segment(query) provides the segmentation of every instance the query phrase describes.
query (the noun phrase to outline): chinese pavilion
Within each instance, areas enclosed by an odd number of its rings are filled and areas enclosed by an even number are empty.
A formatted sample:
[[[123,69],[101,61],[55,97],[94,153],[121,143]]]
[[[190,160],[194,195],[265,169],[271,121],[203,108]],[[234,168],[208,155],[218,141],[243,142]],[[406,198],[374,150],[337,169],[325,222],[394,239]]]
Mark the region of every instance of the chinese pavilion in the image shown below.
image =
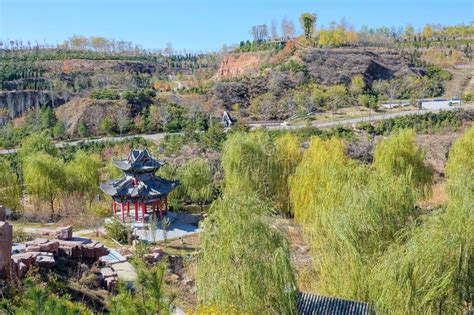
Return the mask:
[[[120,205],[120,215],[123,223],[130,215],[130,205],[134,205],[134,220],[139,222],[139,215],[141,215],[141,220],[143,224],[147,215],[148,207],[151,211],[152,218],[159,212],[160,220],[162,219],[163,211],[168,211],[168,194],[177,187],[178,182],[166,180],[154,174],[164,163],[156,160],[151,157],[147,149],[142,151],[136,150],[132,150],[129,154],[127,159],[114,161],[115,166],[124,172],[125,177],[117,180],[110,180],[100,185],[101,190],[113,198],[113,210],[114,216],[117,216],[117,204]]]

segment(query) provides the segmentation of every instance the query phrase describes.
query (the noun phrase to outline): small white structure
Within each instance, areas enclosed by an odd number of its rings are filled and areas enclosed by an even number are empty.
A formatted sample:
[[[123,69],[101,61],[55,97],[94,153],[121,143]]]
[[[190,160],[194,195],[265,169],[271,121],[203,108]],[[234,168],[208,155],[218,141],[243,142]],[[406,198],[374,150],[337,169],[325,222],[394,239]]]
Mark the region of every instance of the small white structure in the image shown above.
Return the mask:
[[[441,100],[433,100],[421,101],[421,107],[422,109],[435,110],[447,109],[453,106],[460,105],[461,101],[458,99],[453,99],[449,100],[443,99]]]

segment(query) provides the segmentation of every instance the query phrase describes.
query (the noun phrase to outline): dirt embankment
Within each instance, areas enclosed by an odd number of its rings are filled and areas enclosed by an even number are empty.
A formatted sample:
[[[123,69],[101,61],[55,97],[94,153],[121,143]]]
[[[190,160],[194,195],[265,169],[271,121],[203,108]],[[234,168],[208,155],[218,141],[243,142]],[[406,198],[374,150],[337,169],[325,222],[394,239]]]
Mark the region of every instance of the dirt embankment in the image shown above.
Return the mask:
[[[70,135],[76,134],[79,124],[83,121],[86,125],[89,132],[96,132],[101,120],[106,117],[109,116],[117,121],[124,115],[128,115],[129,113],[125,101],[105,100],[96,100],[79,98],[75,98],[69,102],[55,109],[58,118],[66,124],[66,133]]]
[[[270,60],[270,52],[252,52],[250,53],[230,54],[225,56],[221,62],[219,67],[217,71],[213,77],[214,80],[227,79],[235,77],[242,76],[250,74],[257,72],[264,63]]]
[[[254,52],[226,55],[221,62],[218,70],[213,77],[215,79],[228,79],[245,75],[258,74],[261,66],[267,63],[284,63],[291,59],[296,59],[305,65],[308,70],[310,75],[315,78],[318,83],[326,85],[345,83],[349,83],[352,77],[359,74],[363,75],[368,84],[375,80],[396,78],[406,76],[407,74],[420,75],[424,73],[423,69],[417,68],[412,66],[408,57],[397,51],[385,49],[347,48],[337,48],[333,49],[323,48],[307,48],[298,50],[293,44],[288,47],[273,55],[270,51],[264,52]]]

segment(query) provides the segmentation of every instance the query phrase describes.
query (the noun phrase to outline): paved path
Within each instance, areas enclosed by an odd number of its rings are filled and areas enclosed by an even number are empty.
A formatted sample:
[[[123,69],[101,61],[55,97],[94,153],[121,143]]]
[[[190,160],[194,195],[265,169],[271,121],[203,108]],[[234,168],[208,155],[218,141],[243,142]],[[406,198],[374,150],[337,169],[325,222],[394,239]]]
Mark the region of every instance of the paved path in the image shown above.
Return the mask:
[[[198,225],[199,219],[199,215],[194,215],[183,213],[178,213],[167,229],[166,236],[168,240],[183,237],[197,233],[202,231]],[[140,229],[136,229],[136,235],[142,240],[150,242],[157,242],[164,241],[164,237],[165,235],[160,222],[157,222],[157,226],[156,230],[154,234],[150,231],[142,228]]]
[[[422,115],[428,112],[434,112],[447,111],[459,109],[474,109],[474,105],[463,105],[445,109],[419,110],[414,110],[391,113],[378,114],[370,116],[335,121],[319,122],[315,122],[311,125],[318,128],[329,128],[337,126],[351,125],[367,121],[378,121],[390,118],[412,115]],[[88,139],[66,142],[58,142],[54,145],[59,148],[67,146],[75,146],[79,144],[109,141],[120,141],[132,138],[139,137],[156,142],[161,141],[168,133],[156,133],[154,134],[144,134],[130,135],[119,137],[113,137],[111,136],[94,139]],[[247,124],[252,128],[258,128],[262,127],[268,129],[298,129],[306,127],[306,125],[289,125],[284,122],[253,122]],[[18,149],[0,149],[0,155],[15,153]]]
[[[203,231],[199,228],[198,223],[200,219],[200,216],[191,214],[170,212],[171,221],[166,233],[167,240],[183,237]],[[144,227],[148,227],[149,223],[141,224],[143,223],[138,223],[134,224],[136,235],[142,240],[150,242],[157,242],[164,241],[164,232],[162,228],[161,221],[156,221],[157,226],[154,237],[148,229],[144,229]],[[42,227],[17,227],[13,224],[14,229],[20,229],[27,233],[37,235],[42,235],[56,231],[56,228]],[[73,232],[75,236],[89,237],[89,236],[97,231],[93,229],[81,229]],[[102,235],[106,233],[104,228],[100,226],[99,231]]]
[[[130,135],[119,137],[120,136],[115,137],[109,136],[100,138],[92,139],[85,139],[72,141],[68,141],[58,142],[54,145],[58,148],[69,146],[75,146],[80,144],[89,143],[101,142],[114,141],[120,141],[137,137],[139,137],[156,142],[161,141],[168,133],[157,133],[155,134],[146,134]],[[0,149],[0,155],[13,153],[17,152],[17,148],[13,149]]]
[[[370,122],[384,120],[391,118],[407,116],[412,115],[421,115],[425,114],[429,112],[435,113],[443,111],[450,111],[460,109],[466,109],[470,110],[474,109],[474,105],[464,105],[442,109],[435,109],[413,110],[390,113],[376,114],[371,116],[367,116],[333,121],[319,122],[313,122],[312,125],[313,127],[322,128],[329,128],[339,126],[351,125],[363,122]],[[284,122],[279,124],[278,123],[250,124],[252,128],[253,127],[264,127],[268,129],[298,129],[306,127],[306,125],[288,125]]]

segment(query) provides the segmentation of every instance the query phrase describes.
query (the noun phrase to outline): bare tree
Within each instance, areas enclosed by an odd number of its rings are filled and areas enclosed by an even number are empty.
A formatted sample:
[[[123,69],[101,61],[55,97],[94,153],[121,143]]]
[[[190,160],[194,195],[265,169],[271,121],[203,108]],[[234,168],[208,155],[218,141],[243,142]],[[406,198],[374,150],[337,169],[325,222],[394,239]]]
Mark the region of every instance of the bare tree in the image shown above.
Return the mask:
[[[114,119],[116,120],[117,128],[119,129],[120,137],[122,136],[124,130],[128,128],[130,123],[129,112],[128,108],[126,106],[122,106],[115,110],[114,113]]]
[[[260,42],[268,38],[268,28],[266,24],[262,24],[260,25],[256,25],[251,28],[250,32],[253,37],[254,41],[259,42]]]
[[[271,38],[273,39],[277,39],[278,37],[277,22],[274,18],[271,23]]]
[[[281,23],[281,30],[282,36],[284,39],[288,39],[294,37],[295,33],[295,26],[293,22],[293,21],[286,19],[288,18],[283,18],[282,22]]]

